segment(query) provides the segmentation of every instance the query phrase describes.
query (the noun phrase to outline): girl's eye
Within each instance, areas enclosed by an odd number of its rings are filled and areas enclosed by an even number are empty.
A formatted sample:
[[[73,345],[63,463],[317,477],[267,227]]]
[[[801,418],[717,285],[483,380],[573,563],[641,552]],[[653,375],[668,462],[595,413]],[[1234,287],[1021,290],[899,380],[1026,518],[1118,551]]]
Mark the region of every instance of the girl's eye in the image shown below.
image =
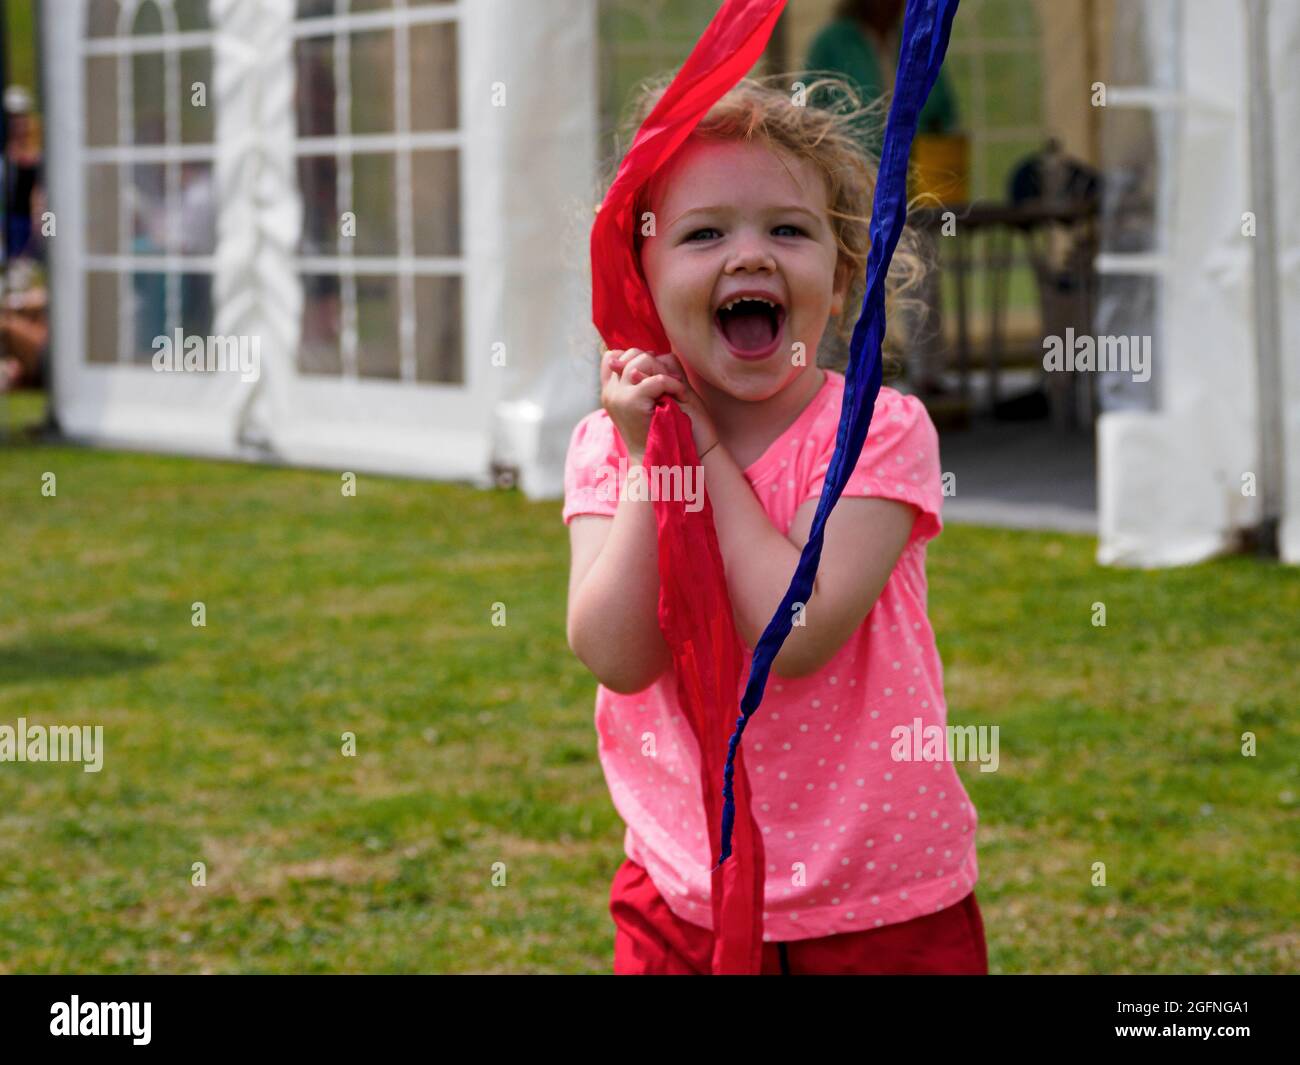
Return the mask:
[[[779,235],[785,235],[779,233],[780,230],[788,230],[792,231],[791,235],[804,236],[806,235],[805,231],[797,225],[791,224],[782,224],[774,227],[773,232]],[[697,237],[703,234],[707,234],[711,233],[720,235],[720,231],[713,227],[706,227],[695,230],[686,237],[686,242],[695,242]]]

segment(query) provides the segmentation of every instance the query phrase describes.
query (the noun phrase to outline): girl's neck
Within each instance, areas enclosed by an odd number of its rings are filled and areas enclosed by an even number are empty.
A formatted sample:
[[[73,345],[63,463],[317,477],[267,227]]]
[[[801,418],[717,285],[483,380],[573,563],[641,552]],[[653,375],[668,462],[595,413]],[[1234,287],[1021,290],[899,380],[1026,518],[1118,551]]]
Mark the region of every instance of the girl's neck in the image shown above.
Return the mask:
[[[818,393],[826,379],[826,372],[815,366],[799,375],[795,382],[766,400],[755,402],[739,400],[719,390],[707,387],[701,394],[721,441],[742,469],[757,461],[799,416]]]

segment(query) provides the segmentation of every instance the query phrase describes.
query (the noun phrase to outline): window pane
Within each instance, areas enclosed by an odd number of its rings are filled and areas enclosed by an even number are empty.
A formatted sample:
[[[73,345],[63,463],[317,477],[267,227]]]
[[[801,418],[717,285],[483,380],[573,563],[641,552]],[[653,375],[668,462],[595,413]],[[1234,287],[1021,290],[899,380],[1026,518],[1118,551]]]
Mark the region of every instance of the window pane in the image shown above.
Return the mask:
[[[208,30],[211,26],[208,10],[208,0],[173,0],[177,20],[178,28],[181,32],[203,30]]]
[[[333,275],[303,275],[304,303],[302,333],[298,355],[298,371],[304,374],[328,374],[337,375],[341,373],[341,361],[339,341],[340,325],[340,285],[338,277]]]
[[[457,59],[454,23],[415,25],[410,30],[410,107],[412,130],[423,131],[454,129],[458,127]]]
[[[215,253],[216,241],[216,210],[213,166],[210,162],[186,161],[181,166],[180,237],[181,252],[186,255],[211,255]]]
[[[132,243],[131,250],[140,254],[160,254],[165,248],[167,224],[164,195],[165,185],[165,172],[162,164],[141,164],[132,168],[133,179],[131,190]]]
[[[118,136],[117,85],[116,56],[95,56],[87,59],[85,84],[86,96],[85,118],[86,124],[86,145],[94,147],[116,145]]]
[[[353,157],[353,195],[352,208],[356,217],[356,237],[353,247],[354,255],[396,255],[398,251],[396,234],[394,156],[386,154],[366,154]]]
[[[137,11],[132,28],[132,35],[157,35],[163,32],[161,13],[154,0],[143,0]]]
[[[987,98],[998,103],[996,121],[998,127],[1037,127],[1040,123],[1042,93],[1037,44],[1030,51],[998,54],[987,58],[984,67]]]
[[[213,277],[208,274],[187,273],[181,275],[181,325],[184,333],[187,337],[192,335],[206,337],[212,334],[213,311],[212,296]]]
[[[298,0],[297,9],[297,17],[301,19],[334,16],[336,9],[335,0]]]
[[[86,167],[86,250],[92,254],[114,254],[120,252],[118,228],[118,188],[119,168],[117,164],[91,165]]]
[[[87,14],[86,33],[88,37],[111,37],[116,35],[119,16],[118,5],[115,0],[91,0]]]
[[[1021,0],[986,0],[982,14],[981,32],[983,36],[998,38],[1024,38],[1034,33],[1036,24],[1033,9],[1021,3]]]
[[[132,59],[132,76],[134,144],[163,144],[165,137],[165,93],[163,56],[159,53],[136,54]]]
[[[415,282],[416,306],[416,372],[418,381],[464,384],[462,324],[462,281],[460,277],[416,277]]]
[[[363,377],[395,379],[400,378],[400,353],[398,329],[398,286],[395,278],[384,276],[358,276],[356,280],[357,292],[358,374]]]
[[[329,136],[335,133],[334,107],[335,91],[333,68],[333,37],[299,39],[295,44],[296,86],[296,107],[299,137]]]
[[[337,162],[333,156],[310,157],[305,156],[298,159],[298,174],[303,204],[303,227],[300,243],[301,253],[305,255],[336,254],[338,250],[339,214],[337,207]]]
[[[214,87],[211,49],[188,49],[180,53],[180,75],[181,91],[180,112],[181,139],[183,143],[211,143],[213,139],[213,125]],[[201,95],[197,97],[202,103],[196,104],[196,83],[202,83]]]
[[[454,150],[413,152],[411,156],[414,239],[415,254],[421,256],[455,256],[460,254],[460,229],[459,153]]]
[[[351,111],[351,133],[377,133],[392,132],[394,128],[394,57],[393,34],[391,29],[353,34],[350,41]]]
[[[386,9],[391,8],[392,4],[392,0],[352,0],[351,5],[351,11],[366,11]]]
[[[169,335],[166,318],[166,274],[138,272],[131,275],[132,297],[134,316],[134,361],[147,363],[151,360],[155,350],[153,344],[155,338]]]
[[[1158,159],[1156,118],[1148,109],[1108,108],[1102,122],[1101,135],[1101,154],[1106,176],[1103,188],[1103,245],[1105,252],[1144,253],[1160,251],[1160,234],[1157,222],[1158,181],[1160,170]],[[1126,277],[1125,283],[1135,279]]]
[[[112,363],[117,361],[119,292],[118,288],[119,278],[116,273],[102,272],[91,272],[86,275],[87,322],[85,361],[95,363]]]

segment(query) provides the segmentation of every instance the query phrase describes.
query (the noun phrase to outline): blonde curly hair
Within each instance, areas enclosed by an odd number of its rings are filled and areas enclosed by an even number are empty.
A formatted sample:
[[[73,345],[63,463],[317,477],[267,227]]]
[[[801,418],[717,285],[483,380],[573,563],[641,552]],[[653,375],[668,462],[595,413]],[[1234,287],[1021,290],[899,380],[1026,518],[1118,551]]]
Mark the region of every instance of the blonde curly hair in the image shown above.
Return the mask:
[[[847,359],[847,347],[864,296],[871,210],[879,161],[863,146],[864,132],[883,123],[886,101],[865,102],[843,77],[807,72],[746,77],[716,103],[693,131],[692,136],[720,140],[762,141],[773,150],[813,163],[825,177],[829,217],[839,250],[837,269],[848,269],[849,283],[844,309],[832,332],[833,349],[820,362],[840,369]],[[886,278],[886,311],[891,327],[885,342],[886,354],[898,355],[908,340],[908,322],[917,319],[924,303],[916,294],[931,266],[913,229],[905,226]],[[617,134],[620,144],[628,144],[675,76],[675,71],[654,76],[640,84]],[[649,186],[639,191],[633,217],[640,218],[647,205]],[[604,177],[603,190],[607,191],[617,172],[617,159]],[[642,242],[640,227],[634,227],[633,240],[638,259]]]

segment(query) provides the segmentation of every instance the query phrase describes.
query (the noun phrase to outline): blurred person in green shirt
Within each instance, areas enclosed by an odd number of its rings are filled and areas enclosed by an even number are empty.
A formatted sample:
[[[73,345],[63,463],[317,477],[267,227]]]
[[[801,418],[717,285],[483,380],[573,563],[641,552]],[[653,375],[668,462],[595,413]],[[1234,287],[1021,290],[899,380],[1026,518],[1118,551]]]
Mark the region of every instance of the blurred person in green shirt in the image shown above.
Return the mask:
[[[859,94],[864,105],[872,106],[893,90],[901,44],[902,18],[906,0],[840,0],[832,20],[813,38],[804,67],[809,72],[821,71],[839,75]],[[904,312],[908,341],[905,358],[907,382],[904,388],[926,398],[947,393],[943,378],[947,358],[939,318],[940,291],[938,270],[928,271],[920,301]],[[918,135],[958,133],[958,113],[955,95],[942,69],[919,117]],[[878,109],[859,120],[860,142],[873,158],[880,158],[886,112]],[[921,232],[916,236],[926,258],[937,262],[937,250],[931,233]],[[833,343],[828,355],[832,365],[843,365],[847,360],[847,345]],[[819,91],[808,98],[813,106],[837,107],[831,94]]]
[[[864,103],[872,103],[893,89],[901,40],[902,16],[906,0],[841,0],[832,19],[812,41],[805,66],[809,70],[831,71],[842,75],[861,95]],[[958,123],[956,99],[942,69],[937,81],[920,114],[918,133],[951,133],[956,131]],[[882,115],[879,122],[863,130],[863,143],[874,157],[879,157],[884,125]]]

